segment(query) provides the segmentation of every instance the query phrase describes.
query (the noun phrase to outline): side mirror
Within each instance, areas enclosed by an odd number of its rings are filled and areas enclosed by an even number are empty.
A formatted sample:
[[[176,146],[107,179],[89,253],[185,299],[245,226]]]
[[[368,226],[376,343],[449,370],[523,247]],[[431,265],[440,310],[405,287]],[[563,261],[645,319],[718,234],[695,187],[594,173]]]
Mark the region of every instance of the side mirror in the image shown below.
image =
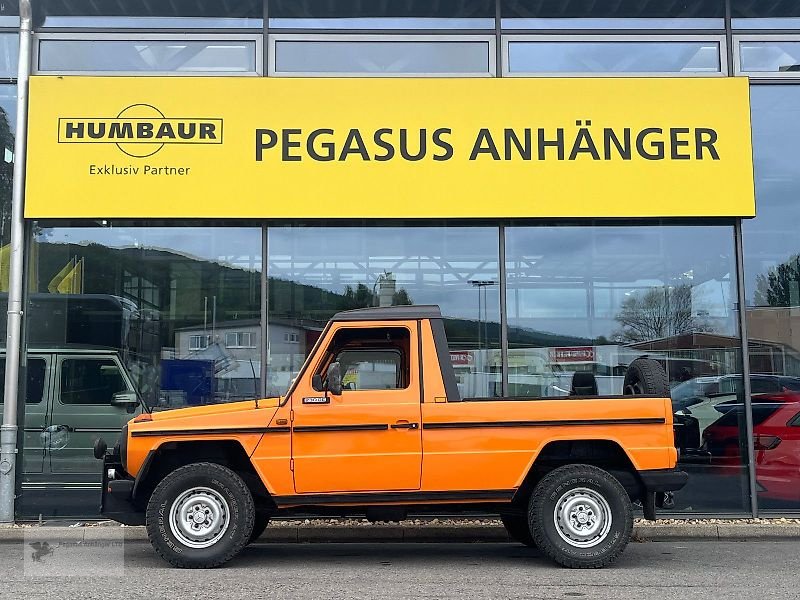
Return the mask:
[[[314,390],[320,392],[324,390],[324,386],[321,374],[314,374],[312,377],[312,386]]]
[[[134,391],[123,391],[115,393],[112,397],[111,402],[112,406],[127,408],[131,408],[136,407],[139,403],[138,397]]]
[[[328,366],[325,382],[325,390],[336,396],[341,395],[342,391],[342,380],[340,364],[337,362],[333,362]]]

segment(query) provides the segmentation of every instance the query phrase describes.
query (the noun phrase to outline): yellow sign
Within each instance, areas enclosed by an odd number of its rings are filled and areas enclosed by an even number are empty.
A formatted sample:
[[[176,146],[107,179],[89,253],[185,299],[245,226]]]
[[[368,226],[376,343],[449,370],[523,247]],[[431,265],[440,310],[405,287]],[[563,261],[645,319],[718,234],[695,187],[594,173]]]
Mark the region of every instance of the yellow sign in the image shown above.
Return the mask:
[[[31,81],[27,175],[26,218],[283,218],[680,217],[751,216],[755,215],[748,86],[745,78],[509,79],[347,79],[143,77],[32,77]]]

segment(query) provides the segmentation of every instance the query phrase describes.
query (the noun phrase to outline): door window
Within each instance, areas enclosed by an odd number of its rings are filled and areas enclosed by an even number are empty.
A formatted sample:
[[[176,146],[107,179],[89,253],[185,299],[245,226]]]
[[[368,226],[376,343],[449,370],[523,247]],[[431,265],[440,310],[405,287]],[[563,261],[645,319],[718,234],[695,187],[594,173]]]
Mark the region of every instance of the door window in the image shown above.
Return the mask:
[[[344,390],[369,390],[402,389],[407,386],[402,377],[401,363],[402,356],[399,350],[383,349],[369,349],[365,350],[345,350],[339,353],[337,359],[341,366],[342,378],[342,385]]]
[[[46,363],[43,358],[28,359],[26,396],[25,400],[26,404],[38,404],[42,401],[46,374]],[[5,381],[5,358],[0,358],[0,381]],[[0,385],[0,404],[4,403],[4,386]]]
[[[76,359],[64,359],[61,364],[61,381],[60,400],[62,404],[75,405],[109,405],[115,393],[129,389],[118,365],[111,359],[74,358]]]
[[[408,329],[401,327],[376,327],[374,328],[343,328],[336,332],[326,352],[328,359],[321,362],[318,374],[323,378],[329,364],[334,361],[339,362],[342,376],[342,390],[377,390],[406,389],[409,384],[409,360],[410,334]]]

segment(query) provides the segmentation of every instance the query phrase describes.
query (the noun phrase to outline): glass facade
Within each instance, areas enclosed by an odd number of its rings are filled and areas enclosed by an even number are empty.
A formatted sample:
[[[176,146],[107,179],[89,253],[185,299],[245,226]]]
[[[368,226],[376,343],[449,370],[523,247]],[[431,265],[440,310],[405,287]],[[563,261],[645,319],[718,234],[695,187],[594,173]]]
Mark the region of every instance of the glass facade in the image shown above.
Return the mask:
[[[46,39],[39,44],[38,68],[40,72],[57,72],[90,71],[106,72],[125,71],[132,72],[193,73],[238,74],[256,71],[256,42],[245,40],[217,40],[179,39],[138,40],[134,38],[113,40]]]
[[[357,38],[338,38],[313,41],[294,38],[276,38],[274,46],[275,75],[294,73],[338,75],[358,74],[389,75],[400,74],[408,76],[416,74],[435,75],[451,74],[466,75],[490,75],[489,40],[399,40],[395,41]]]
[[[284,393],[328,319],[337,311],[364,307],[438,303],[444,316],[451,357],[462,397],[501,397],[499,231],[497,227],[463,227],[431,224],[423,227],[401,224],[393,227],[278,227],[268,229],[269,314],[270,342],[267,390],[274,395]]]
[[[523,41],[510,41],[508,45],[508,69],[511,74],[521,73],[534,75],[551,73],[558,74],[585,73],[597,74],[650,73],[677,74],[682,73],[713,74],[721,71],[719,42],[687,41],[593,41],[589,40],[575,41],[539,41],[535,38]]]
[[[128,401],[132,393],[160,410],[281,394],[287,389],[329,317],[337,311],[372,306],[438,304],[445,317],[451,360],[462,397],[549,398],[570,395],[575,373],[592,373],[597,387],[582,394],[619,395],[625,367],[639,355],[657,359],[668,371],[682,467],[692,475],[688,486],[674,496],[673,514],[750,514],[753,497],[760,512],[796,512],[800,506],[800,341],[794,333],[800,311],[800,252],[792,236],[797,222],[800,86],[792,85],[800,58],[800,3],[715,0],[664,3],[635,0],[613,2],[498,0],[362,2],[255,0],[227,3],[141,0],[119,3],[50,0],[36,3],[33,70],[38,73],[312,76],[642,76],[750,75],[758,217],[742,222],[743,268],[738,270],[734,221],[499,221],[121,222],[112,220],[29,222],[24,445],[21,455],[21,516],[90,514],[97,502],[98,474],[90,448],[100,431],[118,429],[137,409]],[[0,299],[8,289],[9,227],[16,104],[17,16],[0,13],[0,131],[4,153],[0,165]],[[370,365],[370,377],[392,377],[392,357],[354,357],[354,363]],[[743,354],[737,284],[744,281],[748,352]],[[746,411],[750,411],[754,447],[749,450]],[[742,374],[746,364],[751,375],[746,387]],[[84,435],[69,431],[83,423]]]

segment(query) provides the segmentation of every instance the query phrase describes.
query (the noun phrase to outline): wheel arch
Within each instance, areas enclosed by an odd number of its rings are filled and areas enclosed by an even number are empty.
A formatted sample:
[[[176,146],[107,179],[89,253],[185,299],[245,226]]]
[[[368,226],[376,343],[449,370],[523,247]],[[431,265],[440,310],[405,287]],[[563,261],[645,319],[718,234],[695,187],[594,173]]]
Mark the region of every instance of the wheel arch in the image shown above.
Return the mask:
[[[558,467],[571,464],[588,464],[604,469],[616,477],[625,488],[632,500],[641,499],[644,493],[644,487],[638,472],[636,462],[616,439],[605,437],[593,437],[589,438],[551,439],[545,442],[530,464],[526,473],[519,486],[512,502],[517,503],[521,501],[526,502],[538,482],[548,473]]]
[[[133,502],[141,508],[145,507],[154,489],[166,475],[178,468],[192,463],[207,462],[215,463],[228,467],[241,477],[250,491],[257,509],[271,511],[275,509],[275,504],[267,488],[255,469],[246,451],[238,439],[164,441],[149,451],[137,475],[132,493]]]

